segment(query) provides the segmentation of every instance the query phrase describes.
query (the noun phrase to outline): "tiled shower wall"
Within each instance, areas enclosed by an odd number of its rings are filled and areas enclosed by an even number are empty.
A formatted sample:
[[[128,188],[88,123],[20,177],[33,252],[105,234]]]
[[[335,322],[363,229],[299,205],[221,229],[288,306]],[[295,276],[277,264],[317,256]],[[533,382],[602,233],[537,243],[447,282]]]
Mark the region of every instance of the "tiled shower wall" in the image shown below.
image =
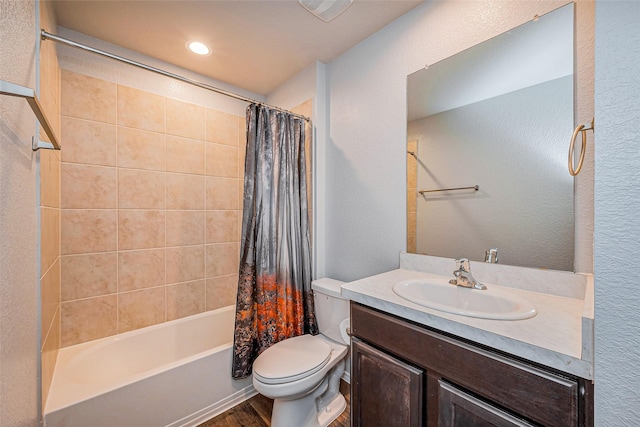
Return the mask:
[[[40,255],[41,261],[40,293],[41,297],[41,360],[42,408],[46,402],[60,343],[60,268],[61,264],[60,251],[60,170],[61,152],[51,150],[39,150],[41,237],[40,235],[41,251]],[[60,139],[60,69],[57,58],[56,45],[50,42],[41,44],[40,59],[40,89],[39,100],[56,134]],[[40,2],[40,21],[42,28],[50,32],[54,32],[56,25],[50,2]],[[48,140],[42,129],[40,139]]]
[[[242,215],[242,191],[246,124],[244,118],[68,71],[62,71],[62,134],[61,194],[61,266],[62,274],[61,297],[61,344],[67,346],[234,304],[236,295],[239,247]],[[307,173],[309,216],[311,225],[311,161],[312,129],[309,124],[306,135]],[[312,99],[292,110],[308,117],[312,117]]]
[[[72,72],[62,71],[62,138],[64,143],[61,168],[61,345],[67,346],[234,304],[236,293],[241,219],[245,132],[244,118]]]

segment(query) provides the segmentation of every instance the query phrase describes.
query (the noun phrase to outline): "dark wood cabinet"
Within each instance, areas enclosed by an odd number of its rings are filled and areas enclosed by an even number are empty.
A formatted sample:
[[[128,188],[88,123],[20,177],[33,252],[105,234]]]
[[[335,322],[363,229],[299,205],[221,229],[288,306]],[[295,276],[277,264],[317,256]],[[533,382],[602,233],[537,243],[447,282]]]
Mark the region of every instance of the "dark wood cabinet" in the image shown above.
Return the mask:
[[[362,427],[395,426],[513,426],[592,427],[592,412],[593,386],[590,381],[561,374],[539,366],[509,357],[362,305],[351,302],[352,361],[352,425]]]
[[[438,397],[439,426],[444,427],[526,427],[533,426],[533,424],[520,419],[498,408],[483,400],[473,396],[442,380],[438,381],[439,392]]]
[[[422,403],[423,393],[423,371],[399,360],[354,338],[352,344],[352,367],[353,377],[357,383],[352,389],[351,400],[358,400],[357,411],[351,416],[353,426],[418,427],[423,425]]]

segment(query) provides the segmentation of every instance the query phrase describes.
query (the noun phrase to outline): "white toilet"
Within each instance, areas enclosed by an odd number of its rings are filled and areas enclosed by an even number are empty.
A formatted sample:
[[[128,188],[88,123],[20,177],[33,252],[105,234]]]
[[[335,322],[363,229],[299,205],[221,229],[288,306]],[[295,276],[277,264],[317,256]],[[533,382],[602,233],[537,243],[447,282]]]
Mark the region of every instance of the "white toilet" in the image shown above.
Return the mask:
[[[271,427],[325,427],[339,416],[346,407],[345,397],[339,391],[340,379],[344,371],[349,342],[346,330],[349,325],[349,303],[340,296],[340,287],[344,282],[324,278],[311,282],[314,295],[316,317],[320,334],[315,336],[306,335],[290,338],[275,344],[260,354],[253,364],[253,385],[259,393],[274,400],[271,423]]]

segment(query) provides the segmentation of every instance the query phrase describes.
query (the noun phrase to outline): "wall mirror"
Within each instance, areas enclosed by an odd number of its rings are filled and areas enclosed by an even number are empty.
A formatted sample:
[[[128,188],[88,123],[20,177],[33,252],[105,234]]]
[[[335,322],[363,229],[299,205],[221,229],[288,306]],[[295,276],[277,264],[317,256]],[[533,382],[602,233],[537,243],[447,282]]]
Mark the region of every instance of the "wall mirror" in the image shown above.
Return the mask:
[[[568,4],[509,31],[416,72],[408,76],[407,189],[407,252],[484,261],[488,249],[497,248],[498,263],[502,264],[574,271],[574,182],[567,170],[568,145],[573,129],[573,58],[574,4]]]

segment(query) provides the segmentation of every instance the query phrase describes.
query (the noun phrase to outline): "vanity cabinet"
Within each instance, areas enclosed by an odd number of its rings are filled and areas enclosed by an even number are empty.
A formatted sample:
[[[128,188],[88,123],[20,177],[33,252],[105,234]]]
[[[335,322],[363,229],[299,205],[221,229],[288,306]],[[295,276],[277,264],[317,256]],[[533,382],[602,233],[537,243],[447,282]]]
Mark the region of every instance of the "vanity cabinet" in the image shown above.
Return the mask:
[[[392,426],[553,426],[563,427],[592,426],[593,387],[591,381],[566,375],[493,351],[377,310],[352,302],[351,308],[352,360],[351,396],[352,426],[365,427]]]
[[[355,377],[359,379],[358,387],[352,387],[351,399],[360,403],[354,408],[351,417],[353,426],[361,427],[372,426],[401,427],[419,427],[423,425],[423,379],[424,371],[408,364],[355,338],[352,343],[353,366],[352,371]]]

